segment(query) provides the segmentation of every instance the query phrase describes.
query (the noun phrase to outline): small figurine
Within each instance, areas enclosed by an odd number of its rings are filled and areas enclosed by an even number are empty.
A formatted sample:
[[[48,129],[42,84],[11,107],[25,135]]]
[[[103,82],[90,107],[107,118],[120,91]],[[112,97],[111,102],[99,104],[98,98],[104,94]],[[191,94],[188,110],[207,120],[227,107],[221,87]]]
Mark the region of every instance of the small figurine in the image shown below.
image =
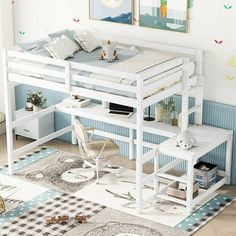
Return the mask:
[[[177,145],[175,146],[180,147],[184,150],[188,150],[194,146],[196,146],[196,142],[195,138],[192,133],[187,130],[181,133],[177,136]]]
[[[0,214],[4,213],[5,211],[5,204],[3,199],[0,195]]]
[[[108,39],[107,44],[104,45],[103,43],[103,48],[101,53],[100,60],[104,60],[108,62],[112,62],[116,60],[118,60],[118,58],[115,44],[113,43],[109,40]]]
[[[56,224],[57,222],[57,218],[55,217],[46,217],[46,224],[48,225],[52,224]]]
[[[54,224],[58,224],[56,223],[61,224],[67,224],[69,220],[69,216],[67,215],[61,215],[63,216],[53,217],[46,217],[46,223],[47,225]]]
[[[86,223],[87,221],[86,222],[87,218],[86,216],[76,215],[75,217],[75,221],[77,221],[79,223]]]

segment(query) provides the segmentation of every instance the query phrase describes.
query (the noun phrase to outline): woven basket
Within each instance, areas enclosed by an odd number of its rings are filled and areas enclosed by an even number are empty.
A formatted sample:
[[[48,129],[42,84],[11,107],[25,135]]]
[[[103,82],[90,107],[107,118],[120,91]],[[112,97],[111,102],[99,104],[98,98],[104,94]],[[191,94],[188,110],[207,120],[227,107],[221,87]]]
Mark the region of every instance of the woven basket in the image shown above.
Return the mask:
[[[0,214],[4,213],[5,211],[5,204],[3,199],[0,195]]]

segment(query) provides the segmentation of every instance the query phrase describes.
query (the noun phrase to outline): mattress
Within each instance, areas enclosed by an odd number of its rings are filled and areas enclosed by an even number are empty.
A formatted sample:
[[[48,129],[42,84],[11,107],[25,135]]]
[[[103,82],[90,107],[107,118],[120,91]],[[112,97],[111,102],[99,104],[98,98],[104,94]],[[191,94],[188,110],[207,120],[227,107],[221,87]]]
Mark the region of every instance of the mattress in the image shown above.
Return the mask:
[[[155,51],[145,50],[141,51],[133,50],[118,49],[118,54],[119,60],[109,63],[98,59],[100,54],[101,48],[91,53],[80,51],[75,54],[73,58],[68,59],[68,61],[80,63],[84,63],[88,65],[100,67],[129,73],[138,74],[145,77],[144,85],[152,83],[162,78],[161,74],[165,73],[165,76],[169,74],[173,73],[173,69],[182,65],[183,65],[183,58],[172,54],[159,51]],[[137,81],[130,80],[126,78],[121,78],[106,76],[100,74],[76,70],[72,70],[73,74],[81,75],[89,77],[98,79],[102,81],[109,81],[122,84],[131,85],[135,85]],[[101,86],[97,86],[86,83],[77,82],[72,80],[71,82],[73,86],[77,86],[86,88],[98,91],[106,92],[134,98],[135,94],[127,93],[127,92],[115,89],[106,88]],[[50,76],[47,76],[36,73],[28,72],[21,70],[15,70],[13,71],[23,75],[35,77],[46,80],[60,83],[64,83],[63,79]],[[163,89],[172,85],[180,80],[180,77],[176,80],[159,88],[155,88],[155,92],[156,91]],[[153,76],[145,76],[153,70],[158,70],[161,72]],[[50,69],[63,72],[63,69],[56,66],[50,66]],[[32,62],[20,60],[18,60],[19,63],[23,63],[29,65],[36,65]],[[49,68],[49,66],[45,65],[41,65],[42,68]],[[160,70],[163,66],[164,64],[164,69]],[[194,74],[194,68],[191,73]],[[154,91],[150,91],[152,94]]]

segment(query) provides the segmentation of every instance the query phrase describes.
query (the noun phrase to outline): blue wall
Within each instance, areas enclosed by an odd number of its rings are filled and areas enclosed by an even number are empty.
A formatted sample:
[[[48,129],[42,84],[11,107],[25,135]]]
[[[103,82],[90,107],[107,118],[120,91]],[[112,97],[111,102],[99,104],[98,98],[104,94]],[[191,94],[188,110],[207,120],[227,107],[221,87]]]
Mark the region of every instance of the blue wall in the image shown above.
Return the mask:
[[[217,103],[209,101],[204,101],[203,116],[203,123],[209,125],[222,128],[229,129],[236,131],[236,107]],[[87,119],[82,120],[87,126],[93,126],[105,131],[110,131],[114,133],[123,135],[128,136],[128,130],[122,127],[110,125],[102,122],[99,122]],[[225,144],[212,151],[202,158],[203,160],[206,159],[211,162],[218,165],[220,169],[224,169],[225,165],[224,159],[225,151]],[[27,93],[29,89],[34,90],[32,86],[20,85],[16,89],[16,103],[17,109],[21,108],[25,106],[25,98]],[[49,106],[61,102],[63,98],[67,97],[69,95],[49,90],[43,90],[44,94],[47,99],[47,105]],[[70,124],[70,116],[61,113],[55,115],[55,129],[57,130],[66,126]],[[236,137],[234,132],[233,164],[232,167],[232,184],[236,185],[236,155],[235,151],[236,145]],[[148,134],[144,134],[145,140],[150,141],[157,144],[165,140],[165,138],[154,135]],[[119,142],[118,143],[120,146],[120,154],[124,156],[128,156],[128,145],[123,143]],[[175,96],[176,101],[178,109],[180,110],[181,99],[179,96]],[[66,141],[71,141],[71,136],[68,134],[63,136],[60,138]],[[163,163],[172,159],[171,157],[165,157],[165,160],[163,157],[161,162]],[[186,163],[182,163],[178,168],[180,170],[184,170]],[[190,101],[190,105],[192,105],[194,101]],[[152,106],[152,112],[155,110]]]

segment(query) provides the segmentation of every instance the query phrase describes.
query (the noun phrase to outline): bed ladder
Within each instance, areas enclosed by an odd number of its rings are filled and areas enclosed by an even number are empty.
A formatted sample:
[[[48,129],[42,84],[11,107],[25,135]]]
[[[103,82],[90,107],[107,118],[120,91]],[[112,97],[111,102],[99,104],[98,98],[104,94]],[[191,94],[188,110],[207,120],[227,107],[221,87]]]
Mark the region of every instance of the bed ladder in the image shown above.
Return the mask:
[[[187,130],[189,123],[189,116],[194,113],[195,114],[194,119],[194,124],[197,125],[202,125],[203,102],[203,76],[201,75],[197,75],[197,84],[191,87],[190,88],[188,84],[189,80],[189,75],[185,70],[184,72],[183,78],[182,99],[182,115],[181,128],[181,132]],[[195,99],[195,103],[193,107],[189,109],[189,98],[192,97]]]

